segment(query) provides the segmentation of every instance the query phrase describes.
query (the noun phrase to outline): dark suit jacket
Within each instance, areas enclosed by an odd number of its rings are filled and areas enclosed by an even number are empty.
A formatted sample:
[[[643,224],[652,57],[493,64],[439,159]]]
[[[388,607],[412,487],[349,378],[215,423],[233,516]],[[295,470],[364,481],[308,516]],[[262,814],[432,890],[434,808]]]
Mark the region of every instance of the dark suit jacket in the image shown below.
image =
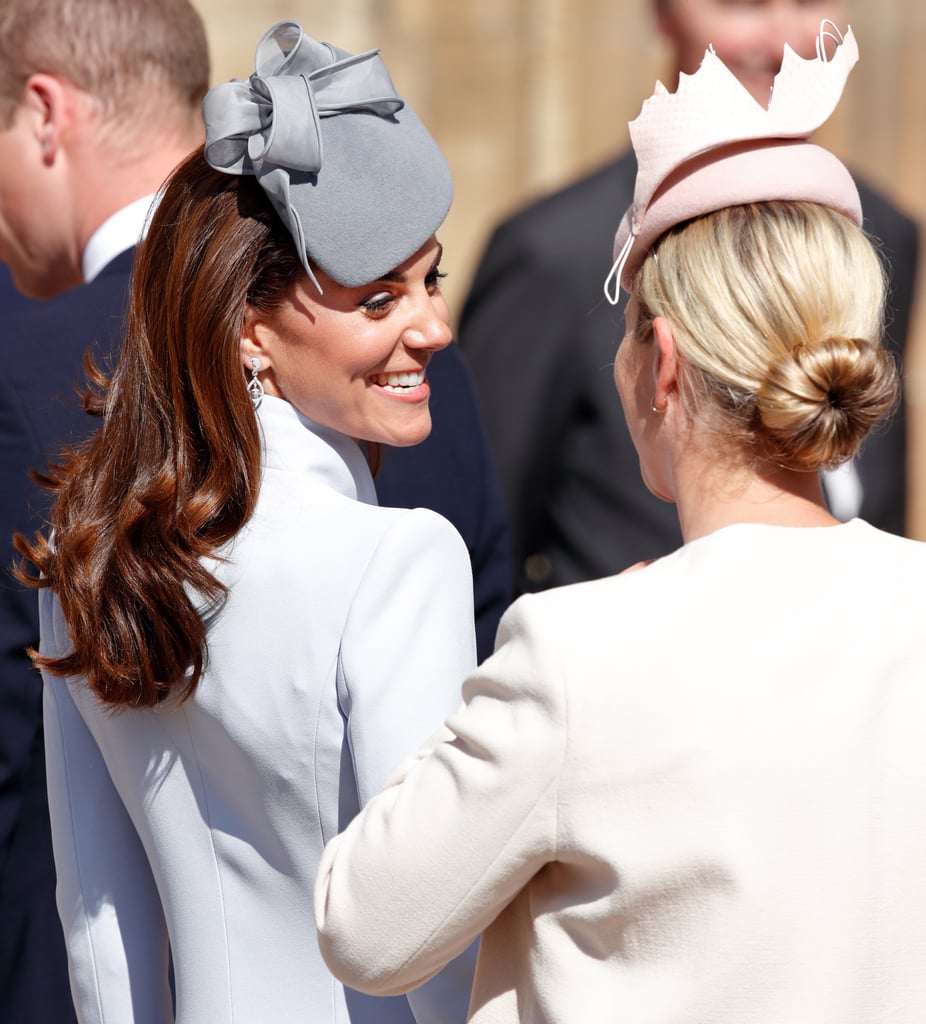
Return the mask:
[[[920,239],[919,226],[898,210],[882,195],[856,176],[864,215],[864,227],[881,251],[888,269],[890,282],[884,342],[903,372],[916,283]],[[863,489],[863,498],[860,516],[877,527],[902,535],[906,532],[907,489],[906,485],[907,433],[906,404],[903,400],[894,418],[874,430],[866,440],[856,464]]]
[[[468,546],[473,569],[477,648],[480,662],[493,652],[497,623],[511,599],[511,565],[507,519],[502,493],[470,375],[455,344],[433,355],[428,370],[432,432],[422,444],[405,448],[386,448],[375,484],[380,505],[405,508],[426,507],[441,513],[455,525]]]
[[[38,642],[37,594],[18,585],[5,568],[0,579],[0,1018],[7,1024],[47,1021],[64,1024],[75,1019],[71,1003],[63,940],[54,902],[54,873],[48,818],[41,711],[41,680],[25,654],[25,648]],[[44,302],[25,301],[14,292],[5,270],[0,290],[0,344],[6,368],[0,376],[0,532],[6,552],[4,567],[13,563],[12,534],[17,531],[30,533],[42,526],[49,497],[28,479],[29,470],[44,468],[63,446],[81,441],[94,430],[98,422],[83,411],[78,392],[84,381],[83,354],[91,347],[103,368],[108,366],[118,347],[134,252],[130,250],[113,260],[94,281]]]
[[[517,593],[614,574],[641,559],[660,556],[679,546],[681,538],[674,508],[651,496],[643,484],[613,380],[613,359],[624,332],[623,307],[613,307],[603,298],[602,283],[612,263],[613,234],[632,197],[636,168],[632,151],[589,176],[527,207],[497,227],[480,264],[462,313],[458,339],[474,375],[509,512]],[[917,254],[917,226],[869,188],[860,184],[867,228],[879,239],[892,265],[893,287],[887,345],[901,358],[908,328]],[[900,533],[904,526],[905,423],[902,411],[889,428],[868,440],[858,467],[865,494],[861,515],[877,526]]]

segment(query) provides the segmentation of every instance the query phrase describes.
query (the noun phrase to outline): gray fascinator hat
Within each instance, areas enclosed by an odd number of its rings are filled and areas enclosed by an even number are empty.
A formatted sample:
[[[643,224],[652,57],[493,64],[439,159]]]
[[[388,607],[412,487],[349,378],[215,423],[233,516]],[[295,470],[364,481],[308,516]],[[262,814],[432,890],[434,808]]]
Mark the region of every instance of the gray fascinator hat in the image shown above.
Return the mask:
[[[436,232],[450,208],[453,191],[450,171],[440,149],[409,105],[399,96],[376,49],[354,56],[306,35],[298,22],[284,21],[267,30],[257,46],[254,73],[247,82],[236,80],[213,87],[204,98],[203,113],[206,129],[205,160],[216,170],[231,174],[255,176],[290,233],[310,277],[321,292],[312,264],[342,285],[353,287],[374,281],[412,256]]]

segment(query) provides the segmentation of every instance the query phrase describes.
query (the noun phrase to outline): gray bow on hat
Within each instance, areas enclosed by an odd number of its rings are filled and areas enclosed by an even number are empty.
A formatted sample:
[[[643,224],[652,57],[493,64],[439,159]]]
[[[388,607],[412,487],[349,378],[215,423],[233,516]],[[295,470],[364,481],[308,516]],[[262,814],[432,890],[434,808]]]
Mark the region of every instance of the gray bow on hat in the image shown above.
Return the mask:
[[[395,116],[406,107],[376,49],[354,56],[307,36],[298,22],[280,22],[265,33],[257,47],[254,73],[247,82],[236,80],[213,87],[204,99],[203,112],[206,128],[205,158],[214,169],[231,174],[254,174],[292,236],[308,275],[321,291],[309,262],[310,255],[331,276],[343,283],[365,283],[412,255],[436,228],[449,208],[449,194],[441,212],[432,211],[426,233],[409,241],[417,244],[408,252],[358,220],[363,217],[364,193],[381,192],[394,198],[397,193],[382,165],[393,157],[392,150],[422,149],[422,135],[450,178],[438,149],[410,109],[401,121]],[[344,149],[368,150],[374,142],[383,160],[346,160]],[[345,201],[347,191],[359,196],[360,211],[353,211]],[[338,115],[353,115],[346,124],[333,131],[329,119],[345,120]],[[423,164],[442,177],[433,155]],[[379,249],[384,257],[398,262],[380,266]],[[394,233],[395,215],[384,215]],[[367,265],[379,268],[364,280]],[[358,244],[368,251],[357,255]],[[356,119],[357,114],[375,116]]]

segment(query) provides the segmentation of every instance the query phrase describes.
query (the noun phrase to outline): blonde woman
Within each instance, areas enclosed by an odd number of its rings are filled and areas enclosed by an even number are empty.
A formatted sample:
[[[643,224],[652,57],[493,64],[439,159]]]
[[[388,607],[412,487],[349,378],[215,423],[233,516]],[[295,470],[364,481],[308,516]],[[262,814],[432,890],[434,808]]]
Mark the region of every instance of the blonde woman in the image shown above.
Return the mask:
[[[632,295],[614,375],[650,490],[677,506],[685,544],[674,554],[619,576],[520,598],[503,620],[496,652],[464,684],[465,703],[434,742],[325,850],[315,893],[322,953],[336,974],[368,992],[399,992],[420,983],[483,931],[469,1020],[504,1024],[596,1022],[920,1022],[926,1013],[926,874],[926,749],[921,738],[926,705],[920,623],[926,602],[926,545],[882,533],[860,520],[839,524],[824,505],[818,471],[849,459],[896,398],[897,372],[880,346],[883,277],[877,252],[860,229],[861,211],[851,178],[836,158],[805,141],[838,97],[856,50],[850,33],[830,61],[786,57],[770,108],[758,106],[712,53],[674,97],[659,91],[632,128],[639,165],[636,201],[617,236],[613,275]]]

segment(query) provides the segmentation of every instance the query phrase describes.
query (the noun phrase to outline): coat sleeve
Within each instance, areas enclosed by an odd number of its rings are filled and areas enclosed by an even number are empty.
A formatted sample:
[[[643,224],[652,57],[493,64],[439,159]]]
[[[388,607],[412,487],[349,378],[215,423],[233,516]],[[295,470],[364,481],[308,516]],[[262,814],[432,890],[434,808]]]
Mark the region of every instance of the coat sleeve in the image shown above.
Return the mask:
[[[379,544],[352,603],[342,641],[339,698],[347,723],[349,749],[361,806],[382,789],[391,774],[461,702],[462,683],[476,663],[472,571],[466,544],[450,523],[431,511],[419,509],[400,514]],[[476,946],[464,951],[429,983],[407,997],[418,1024],[461,1024],[466,1016],[475,967]]]
[[[387,448],[375,483],[380,505],[405,508],[429,508],[443,515],[458,529],[467,547],[472,565],[478,659],[483,660],[493,652],[498,623],[512,597],[512,574],[507,516],[501,489],[468,367],[455,344],[435,353],[427,368],[432,390],[429,406],[432,424],[431,434],[420,444],[399,448]]]
[[[426,509],[401,512],[379,543],[352,602],[341,641],[339,699],[347,724],[348,742],[361,805],[381,790],[398,764],[425,741],[460,703],[462,683],[475,664],[475,647],[472,576],[467,549],[459,534],[445,519]]]
[[[542,630],[531,628],[527,612],[534,598],[521,598],[501,620],[498,652],[468,678],[464,688],[465,703],[447,723],[451,735],[409,771],[404,780],[373,799],[348,828],[326,846],[315,887],[315,909],[321,952],[332,971],[348,985],[378,995],[396,994],[423,983],[478,936],[542,866],[556,858],[557,786],[566,744],[564,682],[555,662],[541,654]]]
[[[117,792],[91,732],[80,713],[70,689],[74,684],[57,677],[45,676],[44,715],[49,803],[57,879],[57,902],[68,952],[72,994],[80,1024],[100,1024],[111,1021],[131,1021],[135,1024],[162,1024],[173,1019],[168,981],[168,939],[160,901],[142,844]],[[42,591],[43,650],[48,652],[48,632],[64,633],[58,605],[50,591]]]

